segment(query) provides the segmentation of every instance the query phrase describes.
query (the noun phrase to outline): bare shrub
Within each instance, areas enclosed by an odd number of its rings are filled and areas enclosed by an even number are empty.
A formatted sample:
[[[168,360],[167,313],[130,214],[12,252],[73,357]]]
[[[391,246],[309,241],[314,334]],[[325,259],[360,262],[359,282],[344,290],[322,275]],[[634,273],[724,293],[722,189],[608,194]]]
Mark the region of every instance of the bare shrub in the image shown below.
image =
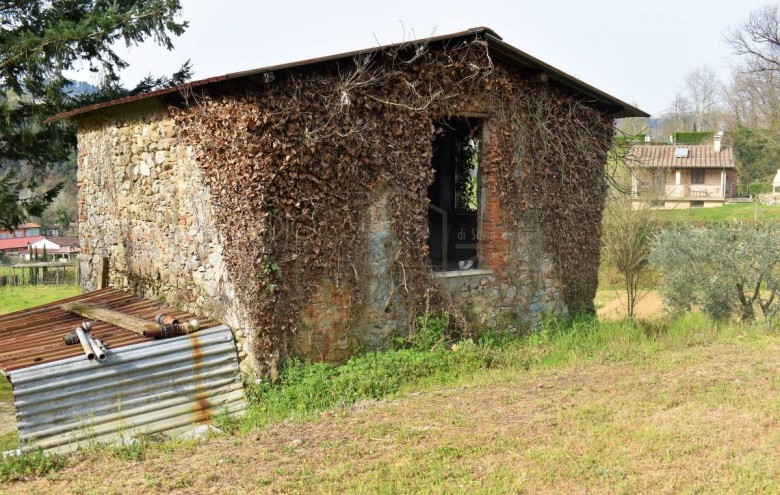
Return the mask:
[[[608,203],[603,220],[602,243],[602,255],[604,263],[613,266],[620,272],[626,296],[626,316],[633,319],[637,302],[648,292],[639,290],[649,279],[649,260],[652,238],[657,228],[657,222],[654,213],[648,210],[636,210],[632,208],[630,198],[619,198]]]

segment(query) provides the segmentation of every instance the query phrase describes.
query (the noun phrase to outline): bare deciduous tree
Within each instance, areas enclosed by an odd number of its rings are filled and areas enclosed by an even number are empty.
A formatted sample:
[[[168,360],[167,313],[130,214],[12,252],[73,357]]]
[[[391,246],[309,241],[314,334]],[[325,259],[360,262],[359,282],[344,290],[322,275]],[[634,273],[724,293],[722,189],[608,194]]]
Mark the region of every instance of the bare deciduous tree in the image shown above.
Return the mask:
[[[688,130],[688,124],[692,119],[692,115],[690,103],[686,96],[681,93],[677,93],[670,105],[662,117],[661,131],[665,134],[672,134],[676,132],[684,131]]]
[[[753,11],[745,21],[738,27],[730,31],[726,36],[726,40],[731,46],[735,54],[743,57],[745,61],[744,68],[751,72],[780,71],[780,11],[777,4],[762,7]]]
[[[618,119],[616,125],[618,132],[619,132],[629,137],[633,137],[642,134],[647,133],[649,128],[648,123],[648,119],[644,117],[630,117],[628,118]]]
[[[721,95],[723,91],[722,85],[714,71],[710,68],[706,66],[702,66],[688,73],[686,77],[686,87],[688,99],[694,119],[694,131],[715,130],[717,123],[715,120],[716,114],[718,113],[721,100]]]
[[[651,211],[633,210],[630,199],[621,197],[610,201],[606,208],[603,222],[602,245],[602,254],[604,262],[616,268],[622,274],[626,296],[626,316],[630,318],[634,317],[637,302],[648,292],[640,290],[649,283],[649,257],[651,249],[651,241],[656,229],[656,221]]]

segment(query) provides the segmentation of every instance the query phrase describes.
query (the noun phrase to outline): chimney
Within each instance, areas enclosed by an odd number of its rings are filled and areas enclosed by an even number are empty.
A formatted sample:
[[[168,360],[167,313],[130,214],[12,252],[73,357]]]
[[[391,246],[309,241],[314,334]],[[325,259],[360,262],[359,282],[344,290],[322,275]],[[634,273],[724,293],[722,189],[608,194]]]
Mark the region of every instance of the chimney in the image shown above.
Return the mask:
[[[723,136],[723,132],[719,131],[714,137],[714,141],[713,145],[714,151],[715,153],[719,153],[721,149],[721,141]]]

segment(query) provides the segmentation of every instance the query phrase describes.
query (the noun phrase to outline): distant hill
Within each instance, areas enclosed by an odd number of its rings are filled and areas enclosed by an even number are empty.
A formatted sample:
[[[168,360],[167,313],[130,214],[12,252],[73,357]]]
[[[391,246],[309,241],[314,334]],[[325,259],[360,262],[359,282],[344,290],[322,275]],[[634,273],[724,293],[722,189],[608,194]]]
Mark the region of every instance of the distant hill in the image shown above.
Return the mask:
[[[73,81],[67,88],[67,93],[73,96],[76,96],[84,94],[90,94],[98,92],[99,88],[89,83],[81,81]]]

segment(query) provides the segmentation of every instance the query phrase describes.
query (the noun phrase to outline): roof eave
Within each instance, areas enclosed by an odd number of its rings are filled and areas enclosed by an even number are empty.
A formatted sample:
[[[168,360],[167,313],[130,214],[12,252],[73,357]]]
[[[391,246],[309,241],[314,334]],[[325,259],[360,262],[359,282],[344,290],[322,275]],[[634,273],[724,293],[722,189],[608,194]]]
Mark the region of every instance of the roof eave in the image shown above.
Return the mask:
[[[608,94],[574,77],[551,65],[546,63],[515,47],[505,42],[499,37],[494,36],[487,31],[485,35],[491,50],[508,59],[513,63],[531,70],[547,73],[551,83],[559,85],[582,95],[588,101],[595,104],[599,104],[609,109],[611,114],[616,118],[633,117],[650,117],[650,114],[638,108]]]
[[[512,63],[534,71],[543,71],[548,74],[552,83],[581,95],[589,102],[607,109],[614,118],[633,117],[649,117],[649,114],[602,91],[504,42],[496,32],[486,27],[478,27],[459,32],[426,38],[420,40],[403,42],[343,53],[244,71],[229,73],[219,76],[189,82],[181,85],[80,108],[50,117],[46,122],[52,122],[68,118],[84,116],[99,110],[171,94],[190,91],[195,88],[207,86],[219,82],[257,76],[265,73],[281,71],[348,59],[358,56],[421,43],[433,43],[460,40],[468,37],[481,36],[488,42],[489,48]]]

